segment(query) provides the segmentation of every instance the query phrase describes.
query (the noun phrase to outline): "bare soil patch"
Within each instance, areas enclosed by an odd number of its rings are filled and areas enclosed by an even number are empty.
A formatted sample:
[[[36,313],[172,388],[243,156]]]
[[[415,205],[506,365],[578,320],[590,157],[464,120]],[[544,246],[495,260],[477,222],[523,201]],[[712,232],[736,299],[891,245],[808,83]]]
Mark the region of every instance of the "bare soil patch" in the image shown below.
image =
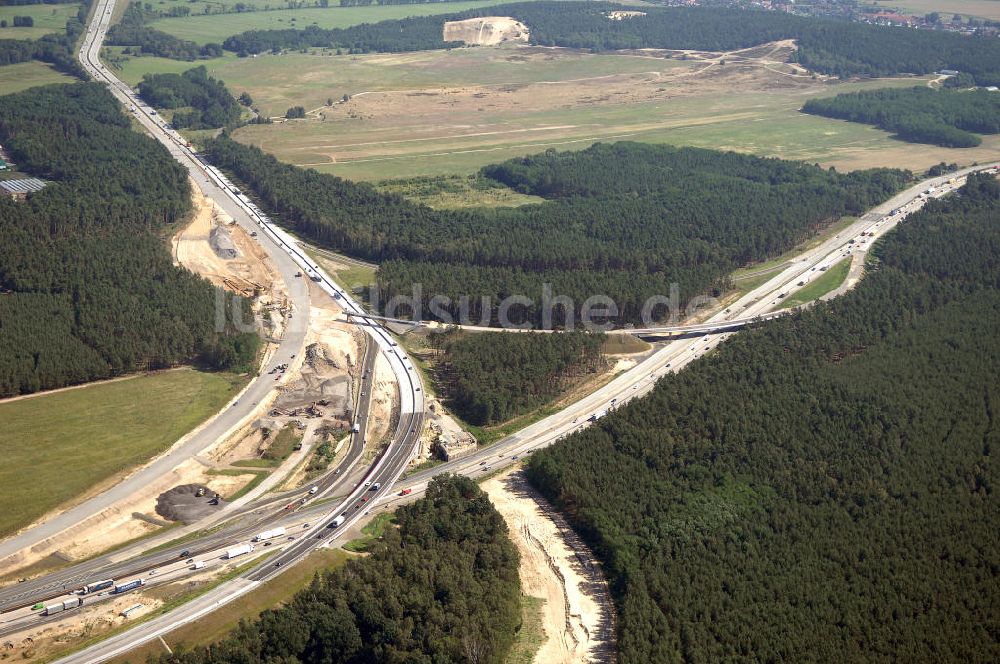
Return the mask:
[[[529,38],[529,32],[527,26],[509,17],[501,17],[494,16],[447,22],[443,26],[443,41],[461,41],[469,45],[486,46],[492,46],[505,42],[516,41],[527,42]]]
[[[484,482],[482,486],[507,523],[511,536],[521,555],[520,575],[523,590],[526,594],[544,599],[543,626],[546,639],[533,660],[538,664],[566,664],[580,662],[607,662],[614,656],[614,614],[601,568],[589,550],[563,521],[527,483],[521,470],[515,468]]]

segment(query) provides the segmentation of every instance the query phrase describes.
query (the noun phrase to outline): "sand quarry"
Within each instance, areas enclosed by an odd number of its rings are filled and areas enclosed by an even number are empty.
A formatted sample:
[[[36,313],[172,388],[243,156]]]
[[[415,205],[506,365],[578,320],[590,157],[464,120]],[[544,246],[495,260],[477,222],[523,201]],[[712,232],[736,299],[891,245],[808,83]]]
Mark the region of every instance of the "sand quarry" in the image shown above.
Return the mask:
[[[527,42],[529,38],[529,32],[527,26],[509,17],[502,17],[490,16],[457,21],[446,22],[443,27],[443,40],[447,42],[454,41],[460,41],[468,45],[489,46],[494,46],[501,43],[514,41]]]

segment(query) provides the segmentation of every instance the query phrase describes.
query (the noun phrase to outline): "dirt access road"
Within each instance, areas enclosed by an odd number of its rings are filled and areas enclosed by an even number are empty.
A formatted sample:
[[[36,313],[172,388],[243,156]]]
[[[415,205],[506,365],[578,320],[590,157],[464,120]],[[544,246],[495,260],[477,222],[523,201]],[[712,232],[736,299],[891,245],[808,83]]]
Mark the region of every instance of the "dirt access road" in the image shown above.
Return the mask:
[[[507,523],[511,536],[521,555],[520,570],[522,589],[525,594],[544,599],[542,618],[545,640],[534,659],[535,664],[566,664],[584,662],[602,663],[612,661],[615,652],[613,610],[602,570],[590,551],[561,518],[527,482],[521,469],[515,467],[481,484]]]

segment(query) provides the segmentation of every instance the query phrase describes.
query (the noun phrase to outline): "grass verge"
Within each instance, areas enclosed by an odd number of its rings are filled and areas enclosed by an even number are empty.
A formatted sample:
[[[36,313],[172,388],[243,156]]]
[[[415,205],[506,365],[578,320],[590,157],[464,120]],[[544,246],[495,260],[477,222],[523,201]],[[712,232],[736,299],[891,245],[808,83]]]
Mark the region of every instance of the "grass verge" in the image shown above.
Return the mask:
[[[820,276],[787,298],[780,308],[785,309],[813,301],[835,289],[843,283],[849,272],[852,260],[851,258],[845,258],[831,267]]]
[[[352,556],[338,549],[322,549],[314,552],[300,563],[290,568],[279,577],[262,585],[252,593],[243,596],[240,600],[219,608],[196,622],[184,626],[163,637],[172,648],[182,645],[187,648],[207,644],[225,637],[242,620],[254,620],[265,610],[286,602],[297,592],[308,585],[316,573],[343,565]],[[150,655],[157,656],[165,651],[158,640],[140,647],[121,657],[110,661],[114,663],[143,662]]]
[[[191,430],[217,412],[246,383],[244,378],[227,374],[201,372],[186,368],[102,383],[0,403],[0,449],[5,461],[0,470],[0,536],[14,531],[48,512],[162,452]]]
[[[388,512],[383,512],[378,514],[368,523],[361,528],[362,536],[344,544],[342,548],[348,551],[358,553],[366,552],[372,544],[381,537],[386,527],[395,522],[395,514]]]
[[[264,471],[229,469],[222,469],[218,470],[212,470],[207,472],[208,475],[222,475],[231,476],[254,475],[254,478],[232,495],[224,497],[226,501],[230,502],[234,501],[243,496],[256,487],[267,477],[270,475],[270,472]]]
[[[525,595],[521,595],[521,603],[522,621],[514,642],[505,660],[505,664],[531,664],[534,660],[537,653],[545,641],[545,635],[542,626],[542,612],[546,599]]]

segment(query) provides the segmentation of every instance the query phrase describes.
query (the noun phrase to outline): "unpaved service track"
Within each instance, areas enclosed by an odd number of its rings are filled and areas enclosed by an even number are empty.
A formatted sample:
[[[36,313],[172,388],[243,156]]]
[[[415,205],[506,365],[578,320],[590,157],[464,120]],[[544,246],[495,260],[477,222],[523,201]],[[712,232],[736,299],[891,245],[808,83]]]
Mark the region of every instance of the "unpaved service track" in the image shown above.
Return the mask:
[[[517,467],[483,483],[483,488],[505,520],[521,556],[520,573],[523,593],[546,600],[542,610],[543,629],[546,639],[533,660],[538,664],[567,664],[581,662],[607,662],[613,659],[614,648],[613,611],[602,571],[590,551],[564,522],[528,484],[521,470]]]

